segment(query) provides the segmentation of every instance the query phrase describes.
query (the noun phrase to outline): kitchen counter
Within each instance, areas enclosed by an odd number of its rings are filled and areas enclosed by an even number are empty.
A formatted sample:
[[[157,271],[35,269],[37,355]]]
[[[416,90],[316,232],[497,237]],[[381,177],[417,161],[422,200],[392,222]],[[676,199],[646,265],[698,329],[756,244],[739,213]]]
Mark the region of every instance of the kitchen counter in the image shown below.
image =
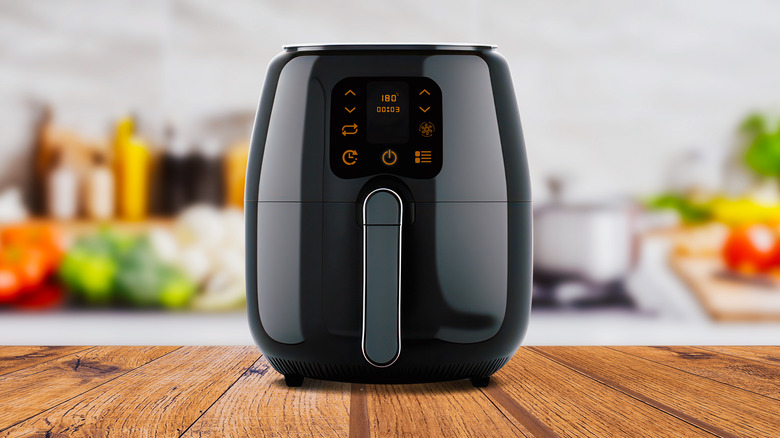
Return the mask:
[[[165,346],[41,347],[0,347],[0,436],[154,436],[158,437],[227,436],[546,436],[569,435],[606,436],[777,436],[780,413],[780,347],[522,347],[508,365],[496,374],[488,388],[475,389],[466,381],[411,385],[368,385],[306,380],[302,388],[289,388],[254,347],[169,347]]]
[[[242,345],[253,344],[245,311],[214,313],[148,311],[104,311],[96,310],[74,310],[38,313],[0,312],[0,345],[225,345]],[[780,324],[768,322],[760,323],[716,323],[705,319],[687,318],[683,316],[595,309],[591,311],[534,309],[523,343],[527,345],[761,345],[776,344],[780,338]]]

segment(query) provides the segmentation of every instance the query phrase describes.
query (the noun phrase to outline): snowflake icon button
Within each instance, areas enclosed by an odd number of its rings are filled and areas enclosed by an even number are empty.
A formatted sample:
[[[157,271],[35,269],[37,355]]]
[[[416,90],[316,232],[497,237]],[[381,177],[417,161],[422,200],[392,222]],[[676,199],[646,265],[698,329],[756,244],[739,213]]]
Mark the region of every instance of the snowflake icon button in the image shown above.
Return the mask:
[[[419,127],[419,131],[422,136],[427,138],[433,136],[433,135],[435,131],[435,126],[430,122],[422,122]]]

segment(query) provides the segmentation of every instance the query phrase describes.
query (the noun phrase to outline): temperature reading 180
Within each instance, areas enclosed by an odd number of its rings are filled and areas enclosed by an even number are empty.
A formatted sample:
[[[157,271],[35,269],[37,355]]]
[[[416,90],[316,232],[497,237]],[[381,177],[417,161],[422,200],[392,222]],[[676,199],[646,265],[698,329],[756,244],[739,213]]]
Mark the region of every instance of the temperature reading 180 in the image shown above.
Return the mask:
[[[398,93],[394,93],[396,94],[382,94],[381,97],[381,101],[384,102],[397,102],[398,97]]]

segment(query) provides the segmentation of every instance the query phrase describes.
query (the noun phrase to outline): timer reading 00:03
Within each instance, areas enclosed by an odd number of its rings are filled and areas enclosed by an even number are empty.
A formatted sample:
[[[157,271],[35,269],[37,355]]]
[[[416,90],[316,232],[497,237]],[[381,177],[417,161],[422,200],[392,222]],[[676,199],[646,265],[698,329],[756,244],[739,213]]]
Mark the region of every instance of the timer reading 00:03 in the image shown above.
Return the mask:
[[[399,113],[401,112],[400,107],[401,106],[378,106],[376,107],[377,113]]]

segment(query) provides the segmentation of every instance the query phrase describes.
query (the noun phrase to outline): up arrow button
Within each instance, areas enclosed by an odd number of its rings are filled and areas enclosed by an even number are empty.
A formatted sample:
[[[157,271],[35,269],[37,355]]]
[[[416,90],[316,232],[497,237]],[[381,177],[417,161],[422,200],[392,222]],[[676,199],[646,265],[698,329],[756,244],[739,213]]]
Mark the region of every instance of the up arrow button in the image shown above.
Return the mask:
[[[426,94],[430,96],[430,93],[426,90],[428,89],[424,89],[418,94],[421,95]]]

